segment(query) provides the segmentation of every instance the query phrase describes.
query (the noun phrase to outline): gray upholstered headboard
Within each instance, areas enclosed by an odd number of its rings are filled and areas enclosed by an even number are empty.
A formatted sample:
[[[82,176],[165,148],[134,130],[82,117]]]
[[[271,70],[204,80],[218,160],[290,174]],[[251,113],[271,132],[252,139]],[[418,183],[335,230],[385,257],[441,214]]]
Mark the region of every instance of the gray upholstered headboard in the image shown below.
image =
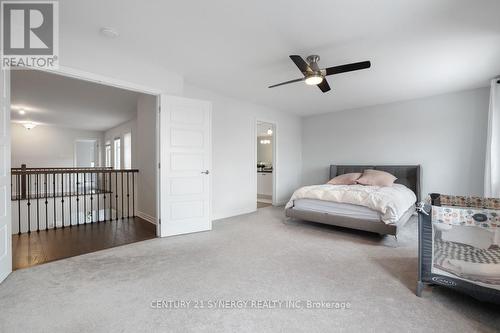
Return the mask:
[[[417,201],[421,201],[420,165],[386,165],[382,166],[366,165],[330,165],[330,179],[342,174],[354,172],[362,172],[366,169],[374,169],[388,172],[397,177],[396,183],[404,185],[411,189],[417,195]]]

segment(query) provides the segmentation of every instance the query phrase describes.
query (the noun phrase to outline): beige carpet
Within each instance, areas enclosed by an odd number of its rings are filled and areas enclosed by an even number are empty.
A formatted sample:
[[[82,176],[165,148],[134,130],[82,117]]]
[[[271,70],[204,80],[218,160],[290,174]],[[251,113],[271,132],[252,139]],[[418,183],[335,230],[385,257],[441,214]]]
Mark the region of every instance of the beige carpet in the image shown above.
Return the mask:
[[[427,288],[422,299],[414,295],[416,280],[416,233],[415,222],[408,226],[399,237],[398,243],[390,236],[384,238],[366,233],[295,221],[285,221],[282,208],[268,207],[251,214],[214,222],[214,231],[164,239],[155,239],[16,271],[0,287],[0,332],[154,332],[158,331],[294,332],[359,331],[398,332],[414,331],[427,332],[496,332],[500,330],[500,307],[482,303],[444,288]],[[152,302],[161,298],[186,301],[233,300],[345,301],[350,303],[350,308],[342,310],[322,309],[257,309],[249,307],[238,309],[152,309]]]

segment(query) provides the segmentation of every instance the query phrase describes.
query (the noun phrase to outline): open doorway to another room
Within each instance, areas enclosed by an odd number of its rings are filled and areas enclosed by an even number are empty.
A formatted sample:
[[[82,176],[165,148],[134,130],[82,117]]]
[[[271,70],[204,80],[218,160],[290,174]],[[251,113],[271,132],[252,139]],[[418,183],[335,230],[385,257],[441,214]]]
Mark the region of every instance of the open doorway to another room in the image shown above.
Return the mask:
[[[87,167],[94,167],[98,165],[97,161],[99,160],[99,148],[97,140],[93,139],[77,139],[75,142],[75,160],[74,167],[78,167],[82,168]]]
[[[275,128],[274,124],[260,121],[257,121],[257,202],[257,208],[264,208],[272,205],[273,201],[275,161]]]
[[[11,71],[11,118],[12,230],[13,270],[95,251],[157,237],[157,96],[45,72],[29,70]]]

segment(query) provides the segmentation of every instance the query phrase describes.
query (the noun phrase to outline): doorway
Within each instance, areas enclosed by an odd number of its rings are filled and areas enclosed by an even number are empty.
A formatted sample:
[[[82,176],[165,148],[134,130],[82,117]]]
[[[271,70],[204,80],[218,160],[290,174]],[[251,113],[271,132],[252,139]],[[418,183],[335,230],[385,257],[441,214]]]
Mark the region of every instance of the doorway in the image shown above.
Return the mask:
[[[158,96],[68,76],[33,70],[23,70],[11,72],[10,135],[10,170],[11,182],[10,193],[11,217],[12,269],[20,269],[60,259],[157,237],[157,127],[157,102]]]
[[[155,217],[154,236],[161,237],[211,229],[211,113],[211,103],[164,95],[161,89],[147,87],[65,67],[66,68],[46,72],[54,75],[126,90],[150,96],[149,102],[144,101],[143,105],[150,105],[154,111],[155,117],[141,118],[138,123],[148,126],[148,131],[137,130],[138,135],[152,137],[155,145],[138,146],[134,139],[133,129],[127,128],[125,133],[132,132],[131,143],[139,154],[135,160],[144,162],[152,171],[143,183],[147,191],[143,191],[145,195],[137,197],[130,193],[131,200],[142,198],[156,214],[152,216],[137,213],[138,217],[147,221]],[[10,189],[13,181],[17,184],[16,175],[8,171],[11,166],[11,135],[8,124],[11,120],[11,76],[9,71],[0,70],[0,81],[2,85],[0,96],[0,150],[6,157],[0,165],[0,204],[6,207],[4,214],[0,214],[0,248],[5,252],[0,252],[0,283],[4,280],[12,270],[12,255],[11,232],[12,226],[16,223],[11,213],[20,206],[13,203]],[[110,188],[124,188],[121,184],[122,178],[126,189],[126,177],[109,177],[120,171],[113,168],[113,138],[118,137],[114,134],[109,137],[103,137],[99,149],[101,168],[108,178],[105,183]],[[195,179],[185,187],[176,185],[180,184],[173,172],[179,172],[189,170],[203,176],[204,180]],[[191,148],[192,152],[180,154],[176,151],[181,145],[184,150]],[[182,135],[184,131],[177,131],[186,126],[185,130],[193,129],[190,136]],[[106,199],[111,201],[110,205],[118,205],[116,198],[108,195]],[[29,121],[22,124],[27,130],[33,129],[33,123]],[[196,134],[197,129],[202,131],[203,145],[199,144],[199,138]],[[59,233],[70,232],[76,228],[57,228]],[[162,168],[160,174],[160,164],[175,167],[175,171]],[[198,155],[207,153],[208,157],[201,164]],[[188,211],[186,202],[197,204],[194,209]],[[179,124],[176,129],[169,125],[168,118]],[[74,162],[74,157],[65,155],[63,160]],[[167,147],[160,138],[173,140]],[[171,188],[178,188],[181,193],[170,193]],[[71,184],[83,175],[72,176]],[[126,173],[137,173],[133,170],[122,170]],[[35,235],[44,233],[32,232],[24,235]],[[130,184],[134,184],[134,175],[129,175],[133,178]],[[27,172],[20,168],[19,174]],[[92,227],[96,223],[89,223],[88,227]],[[68,205],[72,200],[64,200]],[[175,129],[177,135],[171,135]],[[179,163],[167,163],[174,160]],[[135,206],[132,200],[132,212]],[[89,118],[85,118],[82,122],[86,122]],[[131,159],[132,165],[134,161],[133,155]],[[173,203],[169,207],[166,202]],[[123,137],[125,145],[127,138]],[[171,200],[174,195],[176,200]],[[123,164],[127,164],[126,158]]]
[[[257,163],[256,165],[257,169],[257,208],[259,209],[271,206],[273,202],[275,175],[275,125],[272,123],[261,121],[257,121],[256,127]]]
[[[82,168],[85,167],[96,167],[96,159],[98,151],[98,145],[97,140],[93,139],[77,139],[75,142],[75,159],[74,166]]]

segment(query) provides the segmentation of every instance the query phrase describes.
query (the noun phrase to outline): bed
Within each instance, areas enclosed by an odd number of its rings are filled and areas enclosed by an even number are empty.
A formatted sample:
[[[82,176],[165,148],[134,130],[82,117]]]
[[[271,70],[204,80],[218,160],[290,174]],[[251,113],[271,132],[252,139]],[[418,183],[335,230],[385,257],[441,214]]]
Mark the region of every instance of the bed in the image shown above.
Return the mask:
[[[357,205],[345,203],[338,203],[329,201],[306,198],[302,198],[297,200],[291,200],[294,202],[284,210],[287,217],[348,228],[377,233],[381,235],[397,235],[398,228],[402,227],[410,218],[414,212],[414,205],[408,208],[404,213],[400,214],[400,218],[392,223],[383,222],[380,213],[369,208]],[[389,166],[357,165],[331,165],[330,168],[329,180],[339,175],[355,172],[362,172],[367,169],[372,169],[389,172],[398,178],[394,183],[403,185],[415,193],[416,201],[420,200],[420,165],[393,165]]]

